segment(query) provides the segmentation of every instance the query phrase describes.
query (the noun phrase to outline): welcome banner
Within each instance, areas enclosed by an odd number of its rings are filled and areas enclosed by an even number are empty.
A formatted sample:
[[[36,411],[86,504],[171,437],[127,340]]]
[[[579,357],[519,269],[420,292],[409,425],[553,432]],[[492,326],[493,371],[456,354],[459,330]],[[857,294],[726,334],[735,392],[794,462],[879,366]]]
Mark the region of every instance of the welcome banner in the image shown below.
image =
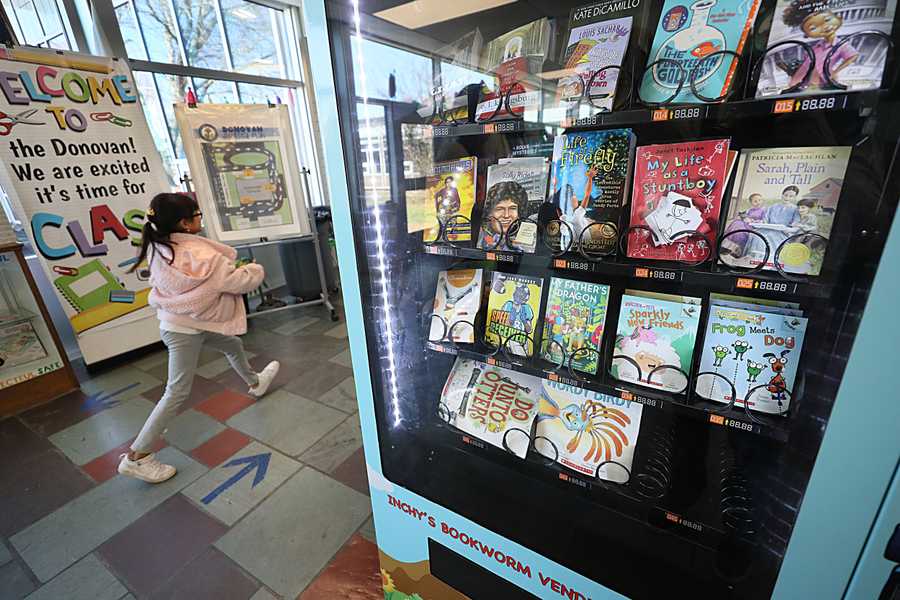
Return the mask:
[[[146,271],[126,272],[133,266],[147,207],[152,196],[168,189],[164,170],[147,125],[132,75],[125,61],[64,52],[29,49],[0,49],[0,183],[26,227],[33,245],[76,334],[84,359],[89,364],[159,340],[154,312],[147,305],[149,290]]]

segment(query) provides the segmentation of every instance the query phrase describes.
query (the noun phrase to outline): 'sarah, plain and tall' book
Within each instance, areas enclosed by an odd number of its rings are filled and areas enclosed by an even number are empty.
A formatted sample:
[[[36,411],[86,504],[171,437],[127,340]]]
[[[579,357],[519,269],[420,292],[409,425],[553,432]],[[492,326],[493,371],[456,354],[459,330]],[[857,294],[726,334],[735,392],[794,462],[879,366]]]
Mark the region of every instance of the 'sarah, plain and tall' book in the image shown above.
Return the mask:
[[[768,413],[781,414],[788,410],[808,320],[801,310],[790,304],[773,302],[762,304],[757,299],[741,298],[730,299],[713,294],[710,301],[710,310],[695,387],[696,392],[701,398],[742,407],[746,403],[750,409]]]
[[[630,129],[611,129],[612,130],[578,132],[558,135],[555,139],[551,175],[550,200],[557,208],[561,220],[567,224],[568,228],[562,227],[562,235],[572,240],[563,240],[563,244],[571,244],[572,250],[581,238],[587,250],[600,254],[612,254],[617,246],[622,208],[627,200],[635,137]],[[583,238],[582,233],[586,228],[590,228]]]
[[[494,446],[505,449],[523,459],[529,448],[531,425],[536,413],[541,392],[541,379],[533,376],[472,360],[457,358],[443,389],[438,414],[450,424],[463,431]]]
[[[841,196],[842,187],[852,147],[810,147],[743,149],[740,153],[723,237],[720,261],[735,267],[754,268],[765,262],[764,270],[776,270],[775,256],[778,251],[778,265],[787,273],[818,275],[822,268],[830,234]]]
[[[690,372],[701,310],[700,298],[632,290],[625,290],[622,298],[611,368],[611,374],[617,379],[645,386],[678,393],[684,391],[687,385],[687,377]]]
[[[439,272],[434,302],[434,308],[430,325],[429,340],[437,342],[449,337],[456,343],[473,343],[475,320],[481,304],[483,269],[458,269]],[[464,323],[456,326],[460,322]]]
[[[439,232],[439,223],[445,226],[445,240],[455,242],[471,240],[472,231],[471,218],[476,196],[477,158],[473,156],[449,161],[435,163],[431,174],[426,177],[427,193],[421,201],[423,206],[407,204],[408,220],[417,222],[422,220],[417,214],[422,211],[434,214],[433,225],[424,231],[423,240],[427,242],[437,240]]]
[[[552,277],[549,285],[541,345],[541,357],[551,362],[569,361],[570,357],[583,348],[590,348],[597,352],[583,351],[577,354],[572,361],[572,368],[592,374],[596,373],[600,357],[599,353],[604,329],[610,290],[608,285],[596,283]]]
[[[509,352],[522,356],[529,356],[533,354],[537,341],[536,332],[543,282],[542,278],[525,275],[493,272],[489,297],[485,339],[489,344],[500,346],[516,335],[506,346]]]
[[[629,479],[640,430],[642,404],[548,380],[541,380],[542,386],[538,413],[536,417],[535,449],[543,455],[580,474],[625,484]]]
[[[896,8],[896,0],[777,0],[768,39],[767,49],[785,42],[800,42],[785,44],[768,53],[761,68],[756,91],[757,98],[785,95],[793,96],[876,89],[881,86],[886,60],[890,51],[890,43],[880,33],[890,37]],[[807,47],[815,57],[814,64],[810,59]]]
[[[689,3],[678,0],[665,0],[648,59],[648,65],[656,63],[649,71],[644,73],[640,89],[641,98],[646,102],[697,103],[704,100],[694,93],[691,86],[692,81],[698,94],[709,99],[719,98],[730,90],[739,61],[731,54],[712,54],[728,50],[741,55],[760,6],[760,0],[699,0]]]
[[[636,149],[630,225],[632,229],[628,241],[628,256],[633,258],[690,262],[699,262],[711,255],[711,248],[715,245],[723,196],[729,171],[729,138],[641,146]]]

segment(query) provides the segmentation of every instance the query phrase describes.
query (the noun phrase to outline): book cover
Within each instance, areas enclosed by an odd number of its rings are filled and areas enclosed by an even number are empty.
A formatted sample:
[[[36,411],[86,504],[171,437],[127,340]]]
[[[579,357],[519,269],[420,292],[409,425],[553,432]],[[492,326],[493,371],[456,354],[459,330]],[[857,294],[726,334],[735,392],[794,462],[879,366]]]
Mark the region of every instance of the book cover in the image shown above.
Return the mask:
[[[26,321],[0,329],[0,369],[7,369],[47,357],[47,352],[32,324]]]
[[[504,448],[522,458],[526,455],[529,447],[531,426],[536,413],[541,392],[541,379],[536,377],[471,360],[457,358],[442,391],[441,402],[438,412],[444,420],[458,429],[499,448]]]
[[[622,298],[611,370],[611,374],[617,379],[672,392],[683,392],[687,384],[686,374],[691,372],[692,360],[701,311],[701,299],[692,297],[653,293],[644,291],[626,290]]]
[[[736,393],[734,400],[735,406],[743,406],[746,402],[751,409],[763,412],[779,414],[788,410],[808,320],[796,310],[773,312],[777,307],[741,302],[724,302],[712,298],[698,373],[713,373],[722,376],[698,375],[695,387],[696,393],[703,398],[726,404],[732,402],[732,384]]]
[[[482,209],[482,219],[478,243],[478,248],[498,250],[520,250],[527,253],[534,253],[537,245],[538,228],[537,223],[539,208],[546,196],[549,162],[543,157],[502,159],[500,163],[488,167],[485,199]],[[513,233],[507,241],[506,232],[514,225]],[[534,222],[524,221],[528,219]]]
[[[703,102],[693,92],[690,85],[693,80],[697,93],[708,98],[717,98],[728,93],[739,61],[732,54],[720,54],[710,58],[713,53],[726,50],[741,54],[759,8],[760,0],[698,0],[689,4],[680,0],[665,0],[648,58],[648,65],[661,60],[674,61],[658,63],[643,77],[640,90],[641,97],[645,102],[658,103],[672,98],[669,103],[692,103]],[[673,62],[678,64],[683,71],[674,67]]]
[[[563,360],[568,361],[571,355],[582,348],[588,347],[596,350],[597,354],[590,352],[583,352],[572,361],[572,368],[596,375],[598,365],[600,348],[604,329],[610,290],[609,285],[552,277],[549,286],[541,346],[541,357],[548,361],[559,364]],[[564,356],[560,347],[566,352]]]
[[[642,404],[548,380],[541,380],[542,386],[538,412],[536,417],[535,450],[580,474],[625,484],[629,479],[640,430]]]
[[[477,158],[473,156],[450,161],[435,163],[432,171],[426,178],[427,192],[423,201],[431,204],[427,208],[412,206],[407,202],[407,211],[413,210],[415,214],[432,207],[437,221],[442,224],[446,224],[455,216],[461,217],[448,225],[445,237],[446,241],[458,242],[470,240],[472,233],[471,226],[472,210],[475,203],[477,170]],[[438,236],[438,223],[436,222],[424,232],[423,241],[435,241]],[[408,215],[408,220],[413,221],[419,218]]]
[[[630,129],[601,130],[557,135],[555,139],[550,191],[550,202],[556,206],[562,220],[571,228],[572,239],[570,247],[574,250],[585,228],[590,227],[589,231],[584,238],[585,250],[599,254],[611,254],[617,249],[621,212],[627,198],[635,136]],[[569,230],[562,228],[564,248],[568,243]],[[598,227],[591,227],[595,223],[600,223]]]
[[[553,29],[549,18],[542,18],[512,30],[490,41],[484,48],[482,60],[482,69],[495,77],[496,88],[486,95],[478,104],[476,110],[476,118],[483,119],[488,117],[511,116],[504,106],[497,108],[511,90],[510,107],[514,114],[521,114],[526,108],[539,106],[541,101],[541,91],[539,82],[534,80],[534,74],[542,68],[544,60],[552,43]]]
[[[710,248],[715,247],[723,195],[728,175],[728,157],[730,140],[726,138],[642,146],[637,148],[634,173],[630,226],[651,229],[652,235],[644,229],[632,229],[628,241],[628,256],[632,258],[694,262],[710,256]],[[698,238],[695,233],[702,235],[707,241]]]
[[[818,275],[822,267],[831,230],[840,199],[843,181],[853,147],[812,147],[745,149],[740,152],[724,233],[729,235],[723,240],[720,261],[731,266],[753,268],[765,262],[764,269],[775,270],[775,254],[780,245],[785,244],[779,255],[780,266],[788,273]],[[805,232],[823,237],[802,236]]]
[[[543,282],[542,278],[518,274],[493,272],[488,304],[488,310],[485,340],[498,347],[514,334],[520,336],[506,346],[511,353],[523,356],[529,356],[533,353],[536,342],[536,332]],[[519,334],[527,335],[528,339]]]
[[[787,44],[767,54],[760,71],[756,93],[757,98],[785,95],[795,96],[844,91],[876,89],[880,87],[890,46],[889,42],[875,32],[891,35],[897,0],[777,0],[768,39],[767,49],[783,42],[800,42],[807,45],[815,57],[814,67],[804,47],[798,44]],[[830,82],[825,70],[826,59],[829,67]]]
[[[558,81],[556,99],[558,106],[568,111],[577,108],[583,93],[593,98],[593,106],[585,106],[586,114],[572,115],[578,117],[587,116],[595,110],[612,111],[620,70],[615,68],[606,69],[596,76],[589,91],[584,89],[593,74],[604,67],[621,67],[628,49],[634,21],[638,17],[637,12],[643,9],[640,2],[622,2],[618,0],[606,0],[594,4],[573,8],[569,21],[569,31],[563,61],[563,74]]]
[[[429,335],[429,341],[439,341],[452,336],[453,341],[459,343],[474,343],[474,324],[481,304],[483,269],[456,269],[439,272]],[[472,324],[454,327],[460,321]]]

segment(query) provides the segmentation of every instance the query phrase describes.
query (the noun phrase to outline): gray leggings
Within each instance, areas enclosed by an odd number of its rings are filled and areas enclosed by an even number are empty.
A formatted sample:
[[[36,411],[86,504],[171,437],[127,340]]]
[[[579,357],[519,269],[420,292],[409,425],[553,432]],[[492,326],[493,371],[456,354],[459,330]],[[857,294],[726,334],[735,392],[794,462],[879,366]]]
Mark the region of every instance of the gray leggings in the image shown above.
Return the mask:
[[[231,366],[250,387],[257,385],[258,379],[247,359],[241,339],[236,336],[227,336],[210,332],[202,332],[198,334],[185,334],[166,331],[161,331],[162,340],[168,349],[168,379],[163,397],[158,402],[131,447],[133,451],[141,453],[149,452],[157,438],[162,434],[171,420],[178,412],[179,407],[189,396],[202,347],[205,345],[224,354]]]

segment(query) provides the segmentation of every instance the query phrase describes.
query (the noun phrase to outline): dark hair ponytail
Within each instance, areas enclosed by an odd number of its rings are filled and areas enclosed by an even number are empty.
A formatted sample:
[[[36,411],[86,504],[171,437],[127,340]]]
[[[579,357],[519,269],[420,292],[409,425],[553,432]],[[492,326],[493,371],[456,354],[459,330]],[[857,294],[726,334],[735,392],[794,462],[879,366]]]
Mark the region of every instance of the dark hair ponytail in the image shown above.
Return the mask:
[[[129,269],[129,273],[135,271],[146,259],[152,246],[162,245],[168,248],[170,252],[166,260],[171,264],[174,259],[174,243],[170,238],[171,234],[181,231],[180,222],[184,219],[190,220],[200,210],[197,202],[192,196],[182,193],[161,193],[154,196],[146,213],[146,221],[142,229],[142,240],[137,262]]]

